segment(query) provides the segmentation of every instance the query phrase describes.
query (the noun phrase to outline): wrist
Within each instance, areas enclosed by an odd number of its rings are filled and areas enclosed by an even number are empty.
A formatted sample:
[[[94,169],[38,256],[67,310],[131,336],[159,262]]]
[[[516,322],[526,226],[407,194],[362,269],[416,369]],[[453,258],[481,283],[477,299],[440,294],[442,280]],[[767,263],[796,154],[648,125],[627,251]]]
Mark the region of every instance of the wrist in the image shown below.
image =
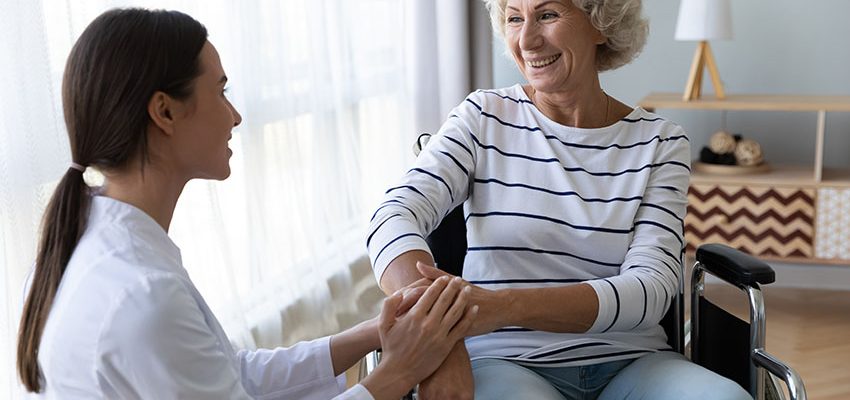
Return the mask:
[[[363,338],[367,348],[371,351],[381,348],[380,334],[379,327],[379,321],[377,317],[364,321],[362,324],[362,332]]]
[[[525,312],[528,312],[528,309],[523,312],[522,307],[518,307],[519,300],[518,296],[519,292],[517,289],[504,289],[497,291],[498,307],[496,310],[500,310],[502,313],[503,319],[499,325],[494,329],[498,329],[507,326],[523,326],[524,321],[523,317]]]
[[[410,391],[417,383],[412,375],[408,373],[406,368],[399,368],[391,366],[389,360],[385,359],[377,366],[375,370],[360,382],[370,393],[375,400],[393,399],[399,399]]]

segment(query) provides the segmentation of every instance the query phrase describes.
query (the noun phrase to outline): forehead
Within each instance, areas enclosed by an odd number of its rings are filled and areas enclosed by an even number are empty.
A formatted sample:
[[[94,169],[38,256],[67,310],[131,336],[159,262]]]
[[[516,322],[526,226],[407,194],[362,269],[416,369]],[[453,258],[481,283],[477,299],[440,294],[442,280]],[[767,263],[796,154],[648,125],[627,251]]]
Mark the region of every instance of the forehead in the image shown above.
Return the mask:
[[[562,6],[567,7],[571,3],[570,0],[507,0],[505,7],[507,9],[534,9],[543,6]]]
[[[199,55],[201,70],[201,76],[217,80],[224,74],[219,55],[215,47],[208,41],[204,45]]]

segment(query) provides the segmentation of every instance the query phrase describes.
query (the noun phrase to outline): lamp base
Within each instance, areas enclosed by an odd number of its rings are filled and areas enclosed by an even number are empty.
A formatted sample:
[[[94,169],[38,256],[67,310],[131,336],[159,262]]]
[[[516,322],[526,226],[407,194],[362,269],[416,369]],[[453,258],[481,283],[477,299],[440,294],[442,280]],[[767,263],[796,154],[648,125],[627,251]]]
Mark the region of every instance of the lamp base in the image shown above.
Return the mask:
[[[722,83],[721,83],[715,60],[709,45],[707,41],[699,41],[691,67],[688,81],[683,96],[684,101],[699,99],[701,95],[702,78],[704,74],[704,67],[708,68],[715,91],[717,99],[724,99],[725,95]]]

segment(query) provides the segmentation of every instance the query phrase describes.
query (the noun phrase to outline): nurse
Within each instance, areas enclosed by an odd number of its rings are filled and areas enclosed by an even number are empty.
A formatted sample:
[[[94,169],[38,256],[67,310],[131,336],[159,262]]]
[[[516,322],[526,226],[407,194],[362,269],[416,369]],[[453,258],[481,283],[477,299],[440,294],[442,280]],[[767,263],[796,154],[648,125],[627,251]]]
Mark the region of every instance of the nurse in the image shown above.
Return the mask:
[[[215,399],[283,398],[302,399],[395,399],[433,372],[442,362],[454,344],[464,337],[478,309],[470,305],[460,280],[439,279],[425,289],[409,288],[386,299],[380,316],[341,333],[286,348],[236,351],[182,266],[180,250],[166,235],[176,204],[186,182],[195,178],[224,180],[230,173],[228,140],[242,118],[225,96],[226,77],[214,46],[207,39],[206,28],[190,17],[179,12],[116,8],[101,15],[90,24],[73,47],[66,66],[62,91],[64,111],[73,162],[59,183],[46,210],[35,268],[24,308],[19,334],[17,367],[25,388],[45,398],[192,398]],[[344,393],[338,376],[374,348],[383,347],[384,360],[373,374]],[[107,182],[100,188],[88,188],[82,174],[90,166],[104,173]]]

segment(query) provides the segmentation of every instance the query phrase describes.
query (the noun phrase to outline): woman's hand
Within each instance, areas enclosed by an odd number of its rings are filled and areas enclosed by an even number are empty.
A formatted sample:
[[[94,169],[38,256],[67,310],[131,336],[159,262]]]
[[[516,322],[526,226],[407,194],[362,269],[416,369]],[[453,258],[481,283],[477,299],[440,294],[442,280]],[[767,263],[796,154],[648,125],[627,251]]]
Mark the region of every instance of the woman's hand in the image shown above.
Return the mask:
[[[512,308],[507,292],[490,290],[463,281],[464,286],[470,290],[470,303],[475,304],[479,306],[479,312],[468,333],[468,336],[474,336],[489,333],[495,330],[506,326]],[[456,277],[434,267],[417,261],[417,270],[427,279],[435,280],[443,277],[456,278]]]
[[[431,285],[435,281],[427,278],[422,278],[398,290],[395,294],[399,294],[403,297],[397,309],[396,317],[400,316],[410,310],[417,302]]]
[[[379,320],[379,332],[383,353],[382,360],[374,372],[364,380],[363,384],[376,399],[400,397],[409,389],[433,373],[444,360],[456,343],[465,337],[478,312],[478,306],[468,307],[470,291],[460,278],[455,279],[444,277],[435,280],[421,295],[416,303],[405,312],[401,310],[404,300],[403,289],[397,292],[385,300]],[[415,296],[421,286],[409,287]]]

